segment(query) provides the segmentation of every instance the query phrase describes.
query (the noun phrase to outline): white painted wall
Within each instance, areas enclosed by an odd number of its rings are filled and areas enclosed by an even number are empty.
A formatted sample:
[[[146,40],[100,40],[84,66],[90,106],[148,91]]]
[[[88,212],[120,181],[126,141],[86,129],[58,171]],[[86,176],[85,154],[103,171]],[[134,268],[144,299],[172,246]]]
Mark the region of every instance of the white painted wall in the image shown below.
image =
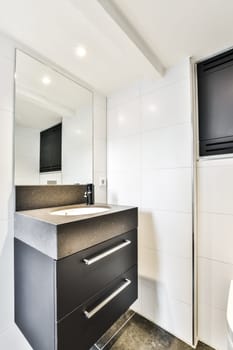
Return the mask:
[[[164,78],[156,81],[143,81],[130,88],[115,94],[108,99],[107,120],[108,128],[107,156],[108,171],[108,202],[139,206],[139,299],[134,308],[142,315],[188,343],[192,343],[192,202],[192,142],[189,59],[168,71]]]
[[[21,334],[14,325],[13,278],[13,224],[14,202],[13,161],[13,109],[14,105],[13,101],[14,81],[14,53],[15,47],[21,47],[21,45],[14,42],[4,35],[0,34],[0,121],[1,125],[0,132],[0,349],[9,350],[27,350],[31,349]],[[105,143],[105,152],[102,153],[101,147],[96,147],[94,154],[94,179],[98,180],[99,173],[106,177],[106,165],[104,161],[106,153],[106,134],[104,131],[106,128],[106,100],[104,96],[95,93],[94,104],[94,138],[95,142],[100,141],[103,148]],[[99,188],[96,184],[96,197],[97,201],[104,201],[106,197],[106,188]]]
[[[198,207],[199,211],[198,254],[198,279],[199,319],[199,336],[202,341],[212,346],[218,350],[227,350],[226,306],[230,282],[233,278],[233,180],[233,159],[223,159],[221,160],[202,160],[198,162]]]
[[[40,143],[40,130],[36,129],[23,127],[19,125],[16,125],[15,130],[15,160],[16,158],[15,167],[15,177],[17,185],[24,185],[33,184],[37,185],[39,182],[39,165]]]

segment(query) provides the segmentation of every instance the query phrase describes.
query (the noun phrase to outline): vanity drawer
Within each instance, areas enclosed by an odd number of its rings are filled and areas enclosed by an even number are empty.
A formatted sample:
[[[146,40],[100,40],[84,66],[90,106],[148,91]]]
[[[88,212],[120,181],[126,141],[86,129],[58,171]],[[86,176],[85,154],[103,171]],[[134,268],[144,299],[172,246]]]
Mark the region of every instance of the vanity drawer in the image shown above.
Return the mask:
[[[63,259],[59,260],[56,264],[57,284],[57,320],[59,320],[66,315],[71,312],[85,301],[103,289],[112,281],[133,266],[137,264],[137,229],[131,231],[107,241]]]
[[[132,304],[137,298],[137,265],[116,279],[101,292],[94,297],[90,299],[68,316],[62,320],[58,322],[57,326],[58,340],[58,350],[88,350],[107,330]]]

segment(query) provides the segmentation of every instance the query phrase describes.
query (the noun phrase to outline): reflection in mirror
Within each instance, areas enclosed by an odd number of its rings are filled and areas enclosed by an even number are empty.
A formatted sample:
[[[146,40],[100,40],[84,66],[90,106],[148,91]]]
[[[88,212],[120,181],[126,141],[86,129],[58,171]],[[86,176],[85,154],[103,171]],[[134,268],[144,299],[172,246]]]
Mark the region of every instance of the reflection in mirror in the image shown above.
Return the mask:
[[[17,50],[16,57],[15,114],[15,185],[66,184],[83,184],[93,182],[92,175],[92,135],[93,131],[92,118],[92,92],[86,89],[54,70],[22,52]]]

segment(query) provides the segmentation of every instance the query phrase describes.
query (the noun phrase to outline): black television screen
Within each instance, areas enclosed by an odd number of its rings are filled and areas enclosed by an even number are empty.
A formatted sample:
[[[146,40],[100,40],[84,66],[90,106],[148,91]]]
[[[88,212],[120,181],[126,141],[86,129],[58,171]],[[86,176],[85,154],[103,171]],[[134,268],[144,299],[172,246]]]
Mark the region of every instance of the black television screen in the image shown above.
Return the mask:
[[[197,65],[198,81],[198,100],[199,122],[199,132],[200,154],[205,156],[222,154],[233,153],[233,50],[229,50],[229,51],[211,58],[202,62]]]
[[[42,172],[61,171],[62,167],[61,155],[62,153],[62,123],[61,123],[40,132],[40,172]]]

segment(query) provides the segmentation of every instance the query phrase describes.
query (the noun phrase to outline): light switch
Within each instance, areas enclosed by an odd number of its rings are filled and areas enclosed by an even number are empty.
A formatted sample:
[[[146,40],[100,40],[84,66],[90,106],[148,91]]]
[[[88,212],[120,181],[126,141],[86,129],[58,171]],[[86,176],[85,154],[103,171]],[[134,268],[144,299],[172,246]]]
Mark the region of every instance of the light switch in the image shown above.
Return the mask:
[[[103,187],[106,186],[106,178],[104,177],[99,177],[99,187]]]

